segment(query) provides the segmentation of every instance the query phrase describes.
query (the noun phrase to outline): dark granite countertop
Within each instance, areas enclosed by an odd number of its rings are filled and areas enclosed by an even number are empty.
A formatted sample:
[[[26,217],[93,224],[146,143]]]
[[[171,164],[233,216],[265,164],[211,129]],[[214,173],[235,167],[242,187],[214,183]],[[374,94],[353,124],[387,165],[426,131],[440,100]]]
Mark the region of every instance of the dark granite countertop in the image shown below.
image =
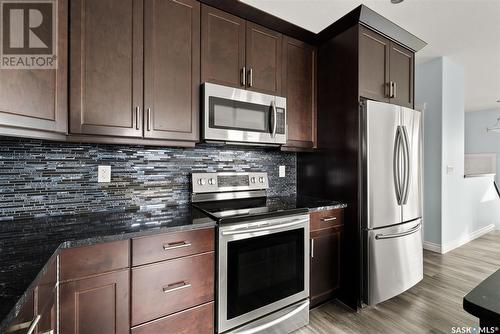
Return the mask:
[[[20,310],[28,296],[32,293],[36,283],[46,270],[47,265],[51,262],[61,249],[90,245],[103,242],[127,239],[140,236],[183,230],[214,227],[215,222],[196,209],[189,205],[168,207],[156,212],[142,212],[137,209],[123,212],[107,212],[78,215],[61,216],[5,221],[0,222],[0,316],[3,320],[0,324],[0,334],[4,331]],[[310,212],[340,208],[346,208],[345,204],[335,201],[303,196],[286,196],[282,197],[269,197],[268,201],[274,205],[281,206],[285,209],[292,206],[309,209]]]
[[[160,211],[150,212],[141,212],[137,209],[124,212],[107,212],[82,215],[61,216],[7,221],[0,222],[0,316],[3,320],[0,324],[0,333],[2,333],[21,308],[26,297],[31,293],[37,279],[43,272],[46,265],[61,249],[89,245],[103,242],[128,239],[133,237],[191,229],[214,227],[215,222],[196,209],[187,206],[168,207]]]
[[[477,317],[483,321],[485,320],[496,325],[500,325],[500,269],[499,269],[483,281],[463,298],[463,308],[469,313]]]

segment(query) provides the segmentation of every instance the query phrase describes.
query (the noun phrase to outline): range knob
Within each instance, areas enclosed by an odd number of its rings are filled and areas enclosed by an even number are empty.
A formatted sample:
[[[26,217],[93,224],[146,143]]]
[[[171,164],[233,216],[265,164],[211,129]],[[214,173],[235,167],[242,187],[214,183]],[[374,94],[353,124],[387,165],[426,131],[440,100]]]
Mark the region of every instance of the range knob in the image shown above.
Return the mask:
[[[256,178],[255,177],[251,177],[250,180],[251,183],[255,183],[256,182]]]
[[[204,186],[206,184],[206,180],[202,178],[198,179],[198,184],[202,186]]]
[[[208,184],[210,185],[214,185],[215,183],[215,179],[211,178],[208,180]]]
[[[259,181],[260,183],[264,183],[264,177],[259,177]]]

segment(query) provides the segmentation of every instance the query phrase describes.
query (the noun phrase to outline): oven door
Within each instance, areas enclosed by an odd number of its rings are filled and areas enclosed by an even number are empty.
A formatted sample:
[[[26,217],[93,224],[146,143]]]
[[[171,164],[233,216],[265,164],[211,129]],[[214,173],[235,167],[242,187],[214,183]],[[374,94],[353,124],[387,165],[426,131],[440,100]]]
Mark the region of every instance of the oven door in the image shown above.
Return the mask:
[[[203,112],[203,140],[208,141],[237,142],[278,145],[286,143],[286,99],[270,95],[213,84],[206,83],[202,86],[204,91]]]
[[[309,297],[309,215],[294,215],[278,219],[219,227],[218,284],[218,332],[221,333],[239,326],[266,315]]]

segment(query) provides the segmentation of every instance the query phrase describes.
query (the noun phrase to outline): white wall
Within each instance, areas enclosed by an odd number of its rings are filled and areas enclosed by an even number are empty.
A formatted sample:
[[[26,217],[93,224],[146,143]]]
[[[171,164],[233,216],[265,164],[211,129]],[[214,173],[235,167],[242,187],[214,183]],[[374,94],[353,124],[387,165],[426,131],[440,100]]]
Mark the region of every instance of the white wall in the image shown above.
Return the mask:
[[[424,180],[423,184],[424,190],[423,202],[424,208],[424,240],[432,243],[441,244],[441,191],[442,149],[442,71],[442,60],[438,58],[434,60],[417,66],[415,76],[415,94],[416,108],[421,110],[426,109],[423,111],[424,129]]]
[[[442,57],[416,66],[416,103],[417,107],[425,105],[424,122],[424,242],[437,246],[441,252],[445,252],[466,242],[486,231],[491,230],[492,224],[497,222],[500,211],[491,199],[493,187],[492,178],[464,178],[464,128],[465,124],[464,97],[464,71],[462,67],[452,62],[448,58]]]
[[[487,132],[486,129],[495,125],[498,117],[500,117],[500,108],[496,109],[474,112],[467,112],[465,118],[465,153],[497,153],[497,171],[496,180],[499,185],[500,183],[500,174],[498,169],[500,169],[500,133]]]

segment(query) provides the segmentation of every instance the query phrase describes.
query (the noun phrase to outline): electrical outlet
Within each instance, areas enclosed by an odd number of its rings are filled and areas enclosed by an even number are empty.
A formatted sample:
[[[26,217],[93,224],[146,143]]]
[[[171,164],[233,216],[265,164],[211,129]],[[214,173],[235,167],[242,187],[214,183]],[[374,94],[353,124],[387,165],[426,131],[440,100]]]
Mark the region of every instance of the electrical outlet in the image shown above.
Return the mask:
[[[98,166],[98,182],[101,183],[109,183],[111,180],[111,166]]]
[[[454,168],[453,166],[449,166],[448,164],[446,171],[448,175],[452,175],[454,172]]]
[[[286,170],[285,166],[279,166],[279,177],[285,177],[286,175]]]

